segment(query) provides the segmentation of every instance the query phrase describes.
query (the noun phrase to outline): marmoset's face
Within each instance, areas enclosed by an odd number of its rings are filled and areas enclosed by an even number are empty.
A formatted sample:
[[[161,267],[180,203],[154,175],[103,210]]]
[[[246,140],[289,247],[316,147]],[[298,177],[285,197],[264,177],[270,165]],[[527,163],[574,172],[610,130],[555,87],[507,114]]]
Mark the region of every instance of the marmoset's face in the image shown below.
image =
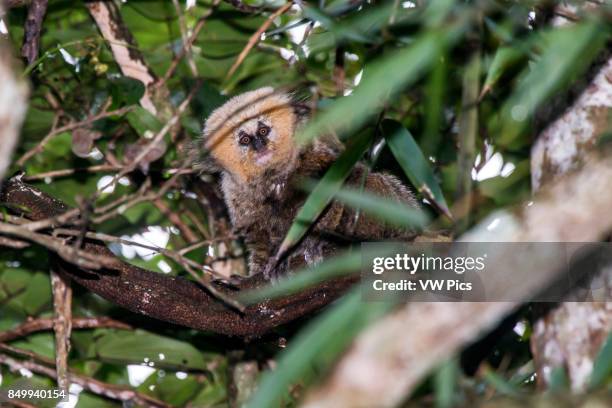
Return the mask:
[[[296,117],[287,95],[277,93],[271,88],[263,88],[234,97],[213,112],[207,121],[204,133],[205,147],[223,168],[241,181],[248,181],[262,175],[267,169],[276,168],[289,161],[294,154],[295,146],[293,135],[295,131]]]

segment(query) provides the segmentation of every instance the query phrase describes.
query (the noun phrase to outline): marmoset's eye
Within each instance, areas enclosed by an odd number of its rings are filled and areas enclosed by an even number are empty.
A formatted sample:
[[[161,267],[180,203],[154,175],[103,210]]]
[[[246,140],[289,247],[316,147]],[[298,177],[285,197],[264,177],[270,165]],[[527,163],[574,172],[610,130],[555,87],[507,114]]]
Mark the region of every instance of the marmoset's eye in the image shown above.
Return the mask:
[[[249,145],[251,141],[251,140],[250,136],[245,133],[244,133],[240,135],[239,143],[242,145]]]
[[[260,126],[258,130],[259,135],[262,136],[267,136],[269,132],[269,128],[266,126]]]

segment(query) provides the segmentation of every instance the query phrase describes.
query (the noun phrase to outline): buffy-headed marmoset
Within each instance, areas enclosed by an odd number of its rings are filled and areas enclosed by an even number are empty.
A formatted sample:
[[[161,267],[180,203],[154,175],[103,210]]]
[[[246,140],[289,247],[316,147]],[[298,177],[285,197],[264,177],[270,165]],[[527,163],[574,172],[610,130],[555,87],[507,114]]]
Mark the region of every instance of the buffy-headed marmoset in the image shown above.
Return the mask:
[[[387,239],[411,239],[415,232],[396,228],[379,221],[339,202],[333,200],[312,226],[307,234],[285,259],[272,270],[265,267],[274,256],[307,196],[300,184],[303,180],[320,178],[338,157],[339,152],[328,143],[318,140],[303,146],[297,144],[295,138],[296,131],[305,118],[303,106],[294,103],[290,95],[265,87],[233,97],[211,114],[206,122],[202,138],[197,145],[202,167],[221,173],[221,186],[234,230],[243,237],[249,253],[249,274],[264,273],[278,276],[289,270],[302,266],[316,264],[350,241],[371,241]],[[345,185],[355,188],[363,186],[367,192],[417,208],[418,204],[410,191],[395,177],[387,173],[369,172],[364,164],[358,163],[347,178]]]

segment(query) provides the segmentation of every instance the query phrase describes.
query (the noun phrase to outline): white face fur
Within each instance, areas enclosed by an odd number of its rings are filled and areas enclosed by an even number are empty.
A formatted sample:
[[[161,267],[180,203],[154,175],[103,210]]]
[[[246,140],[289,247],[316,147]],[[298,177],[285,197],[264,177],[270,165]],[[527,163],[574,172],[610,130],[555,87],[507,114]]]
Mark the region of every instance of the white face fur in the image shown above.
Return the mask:
[[[247,159],[249,151],[252,153],[255,164],[261,167],[265,166],[273,157],[273,152],[269,145],[276,143],[278,139],[278,133],[270,119],[264,115],[262,115],[245,122],[234,132],[234,138],[243,157]]]
[[[216,162],[237,181],[244,182],[255,180],[270,171],[277,171],[289,167],[296,157],[297,148],[293,137],[297,120],[289,95],[277,92],[270,88],[262,88],[239,95],[231,99],[211,114],[206,123],[204,134],[204,148],[209,150]]]

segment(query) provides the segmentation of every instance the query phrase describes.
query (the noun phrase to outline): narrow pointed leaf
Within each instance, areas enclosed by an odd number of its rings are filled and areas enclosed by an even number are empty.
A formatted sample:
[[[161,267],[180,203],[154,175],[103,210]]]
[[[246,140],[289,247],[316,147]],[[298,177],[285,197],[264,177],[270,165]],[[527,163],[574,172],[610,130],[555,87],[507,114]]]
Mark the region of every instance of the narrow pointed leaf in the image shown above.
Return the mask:
[[[559,28],[545,34],[542,41],[539,45],[543,52],[539,60],[529,67],[518,87],[503,106],[501,113],[501,129],[498,143],[505,146],[510,145],[522,132],[537,108],[541,106],[558,91],[564,88],[570,83],[572,78],[583,72],[589,65],[603,45],[606,37],[606,30],[602,29],[601,25],[593,21],[587,21],[565,28]]]
[[[600,386],[609,378],[612,373],[612,332],[605,341],[594,362],[594,366],[591,374],[590,383],[590,387],[593,388]]]
[[[479,98],[482,99],[494,87],[505,72],[525,57],[525,52],[519,48],[512,46],[505,47],[501,47],[497,50],[489,67]]]
[[[334,200],[341,202],[356,209],[362,210],[366,213],[374,217],[391,225],[408,228],[419,228],[424,226],[428,220],[427,215],[420,209],[409,207],[402,203],[364,191],[345,187],[338,190],[331,186],[326,185],[322,182],[319,188],[323,191],[330,193],[334,196]]]
[[[306,267],[298,270],[283,278],[277,283],[241,295],[240,300],[246,303],[255,303],[265,299],[286,296],[297,292],[330,278],[338,277],[358,272],[360,270],[362,262],[362,254],[358,251],[350,251],[326,260],[314,267]]]
[[[429,164],[418,145],[409,131],[398,122],[391,120],[384,120],[382,124],[383,133],[392,152],[398,162],[409,179],[419,192],[425,196],[439,211],[448,217],[452,218],[441,189]]]
[[[287,250],[300,241],[310,226],[319,216],[332,199],[334,193],[341,187],[345,180],[352,170],[354,165],[358,162],[365,152],[369,145],[372,135],[368,132],[362,132],[349,141],[346,149],[328,170],[323,177],[319,186],[314,189],[307,199],[297,215],[278,251],[277,257],[281,257]]]
[[[329,368],[338,355],[347,348],[354,337],[368,325],[378,320],[393,307],[394,302],[363,302],[360,288],[356,288],[348,294],[324,314],[320,316],[307,326],[293,339],[289,348],[280,355],[276,369],[265,374],[254,396],[247,404],[247,408],[280,406],[280,401],[286,393],[289,386],[298,380],[302,384],[307,384],[312,380],[315,373],[313,369],[323,370]]]
[[[318,115],[304,130],[298,137],[298,142],[305,143],[323,134],[330,133],[347,133],[358,128],[365,123],[391,98],[407,85],[417,80],[427,67],[433,63],[439,53],[440,43],[446,41],[446,36],[433,32],[424,35],[407,48],[401,49],[390,55],[379,59],[368,66],[364,71],[363,78],[360,83],[355,89],[352,95],[338,99],[331,108]]]

